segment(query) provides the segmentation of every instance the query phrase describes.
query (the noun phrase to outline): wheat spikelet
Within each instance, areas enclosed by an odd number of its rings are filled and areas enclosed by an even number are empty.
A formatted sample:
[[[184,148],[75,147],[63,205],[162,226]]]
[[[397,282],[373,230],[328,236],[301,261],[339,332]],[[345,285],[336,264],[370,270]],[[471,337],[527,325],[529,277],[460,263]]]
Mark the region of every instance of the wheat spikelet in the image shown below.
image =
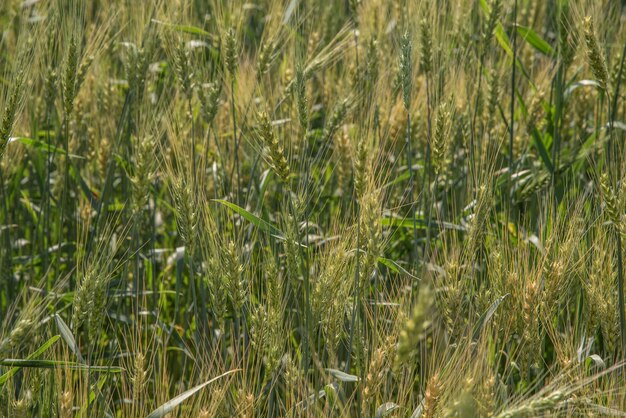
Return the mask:
[[[225,65],[230,75],[233,80],[236,76],[237,67],[238,61],[238,45],[234,28],[229,28],[224,37],[224,45],[223,43]]]
[[[432,309],[434,302],[434,297],[429,285],[425,285],[420,288],[418,300],[412,311],[411,316],[403,325],[399,335],[397,351],[396,352],[396,365],[401,366],[410,360],[420,342],[425,338],[429,328],[433,321],[432,314]]]
[[[402,89],[403,102],[405,110],[409,110],[411,106],[412,73],[412,43],[407,32],[406,31],[401,39],[400,46],[401,51],[400,60],[400,81]]]
[[[600,84],[603,89],[607,89],[608,73],[606,61],[596,38],[594,26],[592,18],[589,16],[583,20],[583,35],[585,40],[587,61],[592,70],[594,76]]]
[[[450,120],[451,115],[448,109],[447,103],[443,103],[438,106],[435,122],[435,130],[433,138],[433,165],[436,171],[440,173],[444,167],[445,161],[445,157],[448,147],[449,140]]]
[[[433,47],[432,38],[432,32],[430,24],[427,19],[423,19],[420,23],[420,41],[421,47],[420,68],[424,74],[430,75],[432,71],[432,51]]]
[[[290,175],[290,168],[282,146],[273,131],[269,117],[266,113],[263,112],[258,115],[259,125],[258,134],[261,141],[265,148],[265,155],[268,162],[272,167],[283,183],[288,186]]]

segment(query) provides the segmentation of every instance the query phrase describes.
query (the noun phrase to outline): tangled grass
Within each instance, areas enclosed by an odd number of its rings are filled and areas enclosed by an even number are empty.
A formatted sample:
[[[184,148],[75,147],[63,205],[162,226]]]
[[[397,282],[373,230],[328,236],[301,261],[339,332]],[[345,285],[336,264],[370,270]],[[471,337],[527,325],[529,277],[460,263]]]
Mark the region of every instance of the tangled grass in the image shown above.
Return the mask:
[[[0,417],[177,417],[388,416],[425,417],[626,416],[624,273],[623,239],[626,235],[626,128],[624,3],[604,0],[495,0],[465,1],[349,0],[165,1],[3,0],[0,7]]]

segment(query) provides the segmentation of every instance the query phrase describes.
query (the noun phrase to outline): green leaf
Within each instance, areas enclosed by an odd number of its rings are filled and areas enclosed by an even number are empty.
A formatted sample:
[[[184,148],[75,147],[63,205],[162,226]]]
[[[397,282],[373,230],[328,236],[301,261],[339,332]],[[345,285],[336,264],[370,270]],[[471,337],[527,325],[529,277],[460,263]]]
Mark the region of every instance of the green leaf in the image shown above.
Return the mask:
[[[338,380],[342,382],[357,382],[360,380],[358,376],[352,375],[336,369],[327,368],[326,371]]]
[[[204,36],[212,38],[215,36],[214,35],[200,28],[194,26],[188,25],[180,25],[162,21],[155,19],[150,20],[154,23],[170,27],[177,31],[197,35]]]
[[[517,30],[518,34],[529,44],[540,52],[550,57],[554,57],[555,53],[554,49],[544,40],[531,28],[522,25],[518,25]]]
[[[572,94],[575,90],[581,87],[593,87],[599,90],[603,90],[601,85],[598,81],[594,80],[590,80],[584,79],[586,80],[581,80],[571,84],[567,88],[564,93],[564,96],[567,97]]]
[[[534,126],[531,131],[531,135],[533,140],[533,143],[540,155],[540,157],[546,168],[550,173],[554,173],[554,166],[551,160],[547,150],[545,146],[537,129]]]
[[[229,202],[225,200],[217,199],[213,200],[227,207],[237,213],[244,218],[262,230],[270,233],[276,235],[281,236],[283,235],[281,231],[273,225],[266,221],[265,221],[253,214],[233,203]]]
[[[494,301],[490,307],[483,313],[474,327],[473,332],[473,340],[477,339],[484,326],[491,318],[500,304],[504,301],[505,298],[509,296],[509,294],[505,294]]]
[[[70,349],[78,358],[79,362],[84,363],[84,359],[81,354],[78,346],[72,333],[70,329],[60,316],[58,315],[54,315],[57,326],[61,335],[66,343]]]
[[[375,415],[376,418],[382,418],[388,415],[401,407],[397,404],[392,402],[386,402],[378,407],[376,410]]]
[[[0,360],[0,365],[4,366],[19,367],[53,369],[58,368],[65,368],[73,370],[79,370],[99,372],[118,373],[122,373],[122,368],[114,366],[91,366],[73,362],[50,360],[13,359]]]
[[[393,260],[386,258],[382,257],[378,257],[378,262],[384,265],[394,272],[400,274],[402,274],[414,279],[419,280],[421,280],[419,278],[415,276],[410,273],[396,262]]]
[[[12,137],[8,142],[18,142],[25,145],[30,146],[38,150],[50,153],[65,155],[67,154],[65,150],[59,148],[52,145],[48,145],[46,142],[26,137]],[[70,154],[70,158],[75,158],[84,159],[84,157],[72,154]]]
[[[388,227],[393,226],[395,227],[412,228],[414,227],[414,220],[411,218],[382,218],[380,221],[382,226]],[[454,230],[465,231],[466,228],[462,226],[447,222],[437,221],[431,221],[431,228],[435,229],[440,227],[444,229],[449,229]],[[425,229],[429,226],[426,220],[421,218],[415,218],[415,225],[417,229]]]
[[[239,369],[234,369],[220,375],[188,390],[168,401],[150,413],[146,418],[163,418],[173,410],[180,404],[200,390],[212,383],[226,376],[239,371]]]
[[[283,25],[288,23],[292,15],[295,10],[298,3],[298,0],[291,0],[291,1],[285,11],[285,13],[282,22]]]
[[[606,368],[606,365],[602,358],[597,354],[592,354],[586,358],[585,362],[588,367],[589,367],[592,363],[594,367],[602,369]]]
[[[59,335],[55,335],[48,340],[34,352],[27,357],[29,360],[37,357],[42,354],[55,343],[60,337]],[[12,368],[6,373],[0,377],[0,385],[4,384],[7,380],[13,376],[21,368],[18,366]]]
[[[510,41],[501,23],[498,23],[495,30],[495,35],[496,39],[501,46],[509,57],[509,58],[513,59],[513,52]],[[534,88],[534,84],[530,76],[518,58],[519,54],[518,53],[515,62],[516,66],[530,83]]]
[[[96,194],[89,187],[81,175],[79,170],[70,159],[70,165],[69,170],[72,177],[78,184],[84,196],[89,202],[93,210],[97,210],[98,206],[98,202],[96,199]]]
[[[406,181],[404,180],[408,180],[410,177],[411,173],[410,171],[406,171],[401,174],[397,176],[394,177],[394,179],[390,181],[381,188],[387,188],[394,185]]]

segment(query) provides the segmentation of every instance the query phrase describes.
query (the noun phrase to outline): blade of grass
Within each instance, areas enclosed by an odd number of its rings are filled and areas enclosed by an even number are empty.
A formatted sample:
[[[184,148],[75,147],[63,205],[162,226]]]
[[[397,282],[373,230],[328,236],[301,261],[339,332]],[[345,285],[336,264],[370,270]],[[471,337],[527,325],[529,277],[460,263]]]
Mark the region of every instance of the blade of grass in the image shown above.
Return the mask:
[[[194,387],[186,391],[165,403],[150,413],[146,418],[164,418],[179,405],[187,399],[192,396],[199,391],[210,384],[222,378],[239,371],[241,369],[235,369],[226,372],[201,384]]]
[[[59,340],[60,336],[56,334],[43,344],[34,352],[27,357],[28,360],[32,360],[45,352],[49,348]],[[11,378],[14,374],[18,372],[21,367],[17,366],[12,368],[6,373],[0,376],[0,385],[4,384],[7,380]]]

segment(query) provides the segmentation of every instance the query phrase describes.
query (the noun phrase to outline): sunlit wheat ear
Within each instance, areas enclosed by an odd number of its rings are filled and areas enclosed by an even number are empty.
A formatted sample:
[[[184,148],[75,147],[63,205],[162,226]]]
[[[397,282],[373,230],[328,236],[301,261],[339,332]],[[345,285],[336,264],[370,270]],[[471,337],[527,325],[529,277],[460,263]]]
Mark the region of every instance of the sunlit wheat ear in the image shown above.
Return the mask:
[[[136,145],[136,149],[134,155],[134,170],[130,179],[132,186],[132,197],[133,211],[138,220],[142,219],[142,214],[145,207],[148,202],[149,198],[151,184],[156,175],[156,170],[154,150],[157,146],[154,140],[150,135],[145,135],[139,140],[135,139]]]
[[[87,323],[88,334],[90,337],[95,337],[103,318],[104,301],[106,300],[106,294],[108,282],[105,272],[101,271],[98,275],[99,266],[92,266],[86,272],[81,279],[80,284],[74,295],[74,299],[72,323],[75,330],[79,329],[83,323]]]
[[[62,83],[63,99],[64,110],[66,115],[70,114],[72,110],[75,97],[75,83],[78,64],[78,54],[76,40],[72,35],[68,48],[68,52],[65,61],[65,65]]]
[[[497,418],[519,418],[531,416],[542,416],[556,410],[561,403],[566,400],[568,394],[560,390],[556,390],[546,395],[536,397],[524,402],[520,405],[513,407],[502,412],[495,416]]]
[[[436,412],[438,407],[439,398],[441,394],[442,389],[440,379],[438,374],[434,374],[428,381],[426,388],[426,392],[424,398],[424,402],[423,417],[428,418],[432,418],[436,416]]]
[[[74,102],[87,73],[87,72],[93,61],[94,57],[90,55],[81,61],[80,53],[76,38],[72,36],[69,43],[67,56],[65,60],[62,81],[63,103],[64,112],[67,118],[71,115],[74,109]]]
[[[356,196],[359,197],[363,196],[367,180],[368,150],[369,148],[364,138],[359,138],[357,142],[356,152],[354,158],[354,184]]]
[[[206,124],[210,124],[214,121],[219,109],[219,102],[221,90],[221,86],[219,86],[215,83],[208,83],[198,88],[198,96],[200,103],[202,116]]]
[[[35,327],[34,319],[29,316],[34,312],[29,312],[27,311],[20,317],[7,337],[0,344],[0,354],[6,355],[19,346],[23,342],[26,337],[34,331]]]
[[[58,80],[58,76],[57,72],[53,67],[49,67],[46,72],[44,84],[44,101],[46,105],[46,108],[50,110],[54,108],[55,101],[58,93],[58,85],[57,87]]]
[[[299,122],[301,127],[304,132],[306,132],[308,128],[308,101],[306,95],[306,81],[304,75],[303,69],[299,66],[296,70],[296,75],[295,90],[296,100]]]
[[[68,418],[72,416],[73,402],[73,395],[71,391],[67,390],[60,393],[60,398],[59,407],[60,417],[66,417]]]
[[[265,155],[268,162],[274,170],[284,185],[288,186],[290,177],[290,168],[282,146],[274,133],[269,116],[263,112],[258,115],[259,127],[258,134],[261,144],[263,144],[265,149]]]
[[[272,260],[268,261],[265,270],[265,275],[267,287],[264,303],[257,304],[253,309],[251,321],[251,341],[253,345],[263,356],[263,361],[268,370],[274,371],[278,366],[282,353],[283,345],[281,341],[283,337],[282,332],[283,305],[282,300],[283,287],[275,264]]]
[[[390,344],[391,340],[388,340],[384,346],[378,348],[371,354],[364,385],[361,409],[363,416],[369,416],[372,411],[372,406],[378,406],[378,402],[382,391],[386,372],[388,371],[389,365],[389,354],[391,350]]]
[[[21,94],[21,90],[24,79],[24,74],[22,70],[18,70],[13,84],[10,90],[7,102],[4,108],[4,112],[2,120],[2,124],[0,127],[0,157],[3,155],[7,144],[8,144],[15,120]]]
[[[145,49],[131,44],[128,48],[126,67],[126,71],[129,87],[135,93],[137,100],[140,100],[143,92],[146,80],[146,72],[150,61]]]
[[[587,62],[591,69],[594,76],[603,89],[607,89],[608,73],[606,61],[598,43],[592,18],[589,16],[583,19],[583,36],[585,41]]]
[[[92,64],[94,59],[94,55],[88,55],[82,60],[78,68],[78,71],[76,77],[76,83],[74,92],[76,94],[85,81],[86,76],[88,71]]]
[[[420,45],[421,49],[420,64],[420,68],[424,74],[430,75],[432,69],[432,50],[433,46],[432,39],[432,31],[430,23],[427,19],[423,19],[420,24]]]
[[[361,224],[360,229],[361,233],[360,242],[365,255],[360,269],[361,279],[361,285],[364,290],[367,286],[372,275],[375,271],[378,261],[382,251],[382,234],[380,222],[381,215],[380,202],[380,195],[374,189],[365,193],[360,197],[359,204],[359,215]]]
[[[17,418],[26,418],[30,415],[30,411],[31,403],[27,398],[22,398],[11,403],[11,416]]]
[[[190,50],[182,42],[176,47],[175,54],[175,59],[174,66],[175,72],[183,92],[188,99],[192,98],[192,93],[194,86],[194,75],[190,58]]]
[[[348,98],[341,101],[334,107],[333,112],[329,120],[324,128],[323,134],[325,141],[330,141],[335,133],[339,128],[343,122],[347,114],[349,103]]]
[[[367,94],[372,94],[378,80],[380,72],[380,57],[379,44],[376,38],[372,37],[367,44],[366,54],[364,68],[364,74],[361,76],[364,83],[364,87]]]
[[[235,312],[240,312],[248,297],[249,289],[244,273],[244,267],[240,262],[235,243],[231,240],[225,248],[223,260],[223,274],[225,278],[226,286],[229,295]]]
[[[197,228],[198,226],[198,213],[194,198],[193,192],[190,186],[180,179],[174,182],[172,191],[174,199],[175,206],[177,213],[177,222],[178,232],[186,248],[187,252],[192,258],[195,250]]]
[[[483,34],[483,47],[485,51],[493,36],[495,30],[500,18],[500,14],[502,10],[502,0],[493,0],[490,10],[487,22],[486,22]]]
[[[399,336],[395,362],[396,367],[400,367],[406,365],[413,357],[419,344],[423,342],[433,321],[433,317],[434,295],[429,284],[421,286],[417,302],[412,311],[410,316],[402,326]]]
[[[406,110],[410,110],[411,102],[412,76],[412,44],[408,32],[402,36],[400,43],[401,52],[400,59],[400,80],[402,89],[403,103]]]
[[[272,62],[276,59],[277,51],[278,47],[275,40],[270,39],[262,43],[258,57],[257,64],[257,77],[261,77],[267,74],[270,69]]]
[[[486,119],[486,125],[485,130],[487,135],[491,135],[493,128],[495,124],[497,107],[499,103],[500,87],[499,79],[498,74],[493,68],[490,72],[488,83],[488,100],[485,117]]]
[[[237,67],[238,61],[238,45],[235,30],[231,26],[224,35],[223,44],[224,55],[225,65],[228,72],[233,80],[236,76]]]
[[[444,102],[445,103],[440,104],[437,110],[435,125],[435,130],[433,140],[433,164],[437,173],[440,173],[444,167],[446,154],[448,147],[449,140],[450,122],[451,115],[448,109],[448,104]]]
[[[485,226],[487,223],[487,219],[489,207],[489,200],[491,197],[491,193],[485,184],[478,187],[474,213],[469,221],[468,238],[467,237],[466,253],[470,260],[473,260],[483,243],[486,235]]]
[[[619,201],[613,189],[610,185],[609,177],[605,172],[600,179],[600,183],[602,194],[603,199],[605,204],[606,211],[611,221],[616,229],[620,232],[621,222],[621,217],[619,208],[620,206]]]

